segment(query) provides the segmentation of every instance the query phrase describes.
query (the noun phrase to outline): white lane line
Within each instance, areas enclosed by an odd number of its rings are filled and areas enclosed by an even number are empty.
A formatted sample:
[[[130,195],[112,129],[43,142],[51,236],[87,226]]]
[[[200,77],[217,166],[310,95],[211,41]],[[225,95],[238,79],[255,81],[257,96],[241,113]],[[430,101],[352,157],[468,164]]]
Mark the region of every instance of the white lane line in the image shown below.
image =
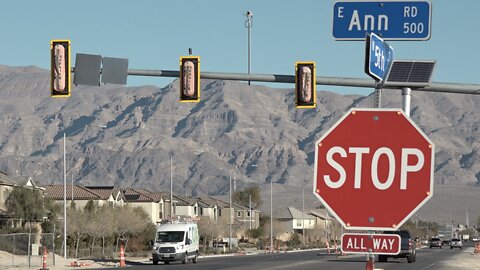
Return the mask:
[[[422,270],[424,270],[429,268],[435,265],[436,265],[436,263],[432,263],[434,264],[431,264],[421,269]]]

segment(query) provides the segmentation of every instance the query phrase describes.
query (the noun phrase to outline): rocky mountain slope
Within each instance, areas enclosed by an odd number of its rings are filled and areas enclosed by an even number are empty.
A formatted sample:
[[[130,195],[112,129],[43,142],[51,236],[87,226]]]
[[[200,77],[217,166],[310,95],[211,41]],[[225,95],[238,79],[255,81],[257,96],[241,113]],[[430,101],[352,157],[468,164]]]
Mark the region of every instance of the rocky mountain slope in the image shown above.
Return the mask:
[[[267,195],[270,181],[274,183],[275,192],[282,194],[306,185],[310,199],[314,157],[314,142],[323,134],[351,107],[372,107],[372,96],[341,95],[324,91],[319,91],[317,108],[305,110],[295,109],[293,91],[286,89],[275,89],[257,85],[250,86],[242,82],[202,80],[202,95],[200,103],[178,103],[179,84],[176,80],[162,89],[155,86],[127,87],[111,85],[96,87],[75,86],[69,99],[49,98],[49,71],[33,67],[16,67],[0,66],[0,170],[15,175],[19,174],[31,176],[38,184],[63,183],[63,151],[65,134],[68,180],[83,185],[115,185],[169,191],[171,174],[175,193],[196,195],[207,194],[224,194],[228,192],[230,175],[234,180],[236,188],[256,182]],[[480,96],[413,92],[411,118],[436,143],[435,184],[469,188],[480,183]],[[401,108],[401,91],[390,90],[383,93],[383,107]]]

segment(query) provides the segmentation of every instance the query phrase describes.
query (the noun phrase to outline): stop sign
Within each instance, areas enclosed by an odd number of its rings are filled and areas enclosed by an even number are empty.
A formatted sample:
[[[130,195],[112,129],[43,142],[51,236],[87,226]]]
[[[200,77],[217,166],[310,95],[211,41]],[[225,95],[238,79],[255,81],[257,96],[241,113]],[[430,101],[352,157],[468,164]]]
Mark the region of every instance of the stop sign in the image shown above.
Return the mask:
[[[326,207],[346,229],[377,230],[396,230],[427,201],[433,194],[434,145],[420,129],[399,109],[360,109],[356,108],[351,110],[346,114],[325,134],[316,143],[314,182],[314,193]]]

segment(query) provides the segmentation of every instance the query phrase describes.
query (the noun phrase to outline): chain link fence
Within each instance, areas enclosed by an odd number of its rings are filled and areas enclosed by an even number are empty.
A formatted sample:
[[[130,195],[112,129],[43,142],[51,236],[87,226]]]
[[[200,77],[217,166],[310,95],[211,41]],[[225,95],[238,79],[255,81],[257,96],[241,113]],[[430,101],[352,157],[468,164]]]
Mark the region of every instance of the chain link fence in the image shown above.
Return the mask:
[[[53,233],[45,233],[41,234],[31,233],[13,233],[11,234],[0,234],[0,269],[6,269],[14,267],[19,268],[29,267],[42,268],[43,264],[43,259],[44,249],[46,249],[47,255],[47,265],[55,266],[55,253],[51,251],[55,249]]]

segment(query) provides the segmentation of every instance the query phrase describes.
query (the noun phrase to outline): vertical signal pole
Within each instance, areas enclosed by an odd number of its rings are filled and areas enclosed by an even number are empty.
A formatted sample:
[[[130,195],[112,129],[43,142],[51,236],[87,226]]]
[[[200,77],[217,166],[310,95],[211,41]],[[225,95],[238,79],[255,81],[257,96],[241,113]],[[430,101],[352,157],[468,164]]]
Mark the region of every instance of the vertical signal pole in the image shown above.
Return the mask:
[[[64,132],[63,136],[64,140],[63,154],[64,176],[64,240],[63,244],[64,250],[64,258],[67,258],[67,221],[66,223],[67,217],[67,210],[66,203],[67,205],[66,198],[66,135]]]
[[[375,86],[374,99],[374,108],[381,108],[381,99],[382,89],[380,85],[381,84],[377,84],[376,88]]]
[[[252,24],[253,12],[249,11],[247,11],[245,15],[246,15],[247,19],[245,22],[245,27],[247,28],[248,34],[248,75],[250,75],[251,71],[251,32]],[[248,82],[249,86],[251,84],[250,79]]]

